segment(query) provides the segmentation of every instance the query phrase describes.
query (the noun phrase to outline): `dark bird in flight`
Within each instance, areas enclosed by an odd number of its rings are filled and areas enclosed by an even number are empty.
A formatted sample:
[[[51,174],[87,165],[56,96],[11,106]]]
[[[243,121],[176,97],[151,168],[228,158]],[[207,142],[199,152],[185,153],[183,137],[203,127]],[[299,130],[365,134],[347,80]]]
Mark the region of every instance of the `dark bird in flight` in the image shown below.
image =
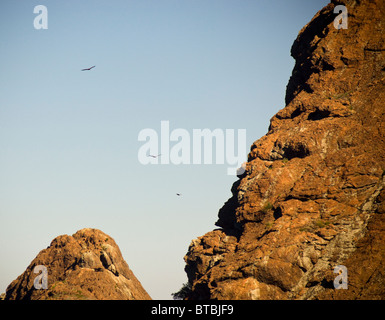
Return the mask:
[[[179,193],[176,193],[177,196],[181,196],[183,194]]]
[[[151,157],[156,158],[160,156],[161,156],[161,154],[155,155],[153,155],[149,154],[148,157]]]
[[[96,66],[92,66],[92,67],[83,69],[80,71],[89,71],[95,67]]]

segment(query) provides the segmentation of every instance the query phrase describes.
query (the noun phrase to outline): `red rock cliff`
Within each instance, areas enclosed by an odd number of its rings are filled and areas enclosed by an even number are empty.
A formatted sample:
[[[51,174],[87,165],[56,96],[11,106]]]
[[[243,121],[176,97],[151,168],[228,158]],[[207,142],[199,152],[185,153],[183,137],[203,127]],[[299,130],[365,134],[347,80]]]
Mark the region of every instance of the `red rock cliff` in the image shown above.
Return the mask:
[[[251,146],[245,173],[232,187],[233,195],[220,210],[217,224],[220,228],[192,241],[185,258],[187,275],[192,288],[186,298],[195,299],[385,299],[385,293],[385,85],[385,0],[363,1],[333,1],[319,12],[300,32],[290,51],[296,62],[286,91],[286,107],[273,116],[268,133]],[[332,272],[336,265],[345,265],[348,272],[348,289],[335,290],[333,281],[337,275]],[[348,11],[348,29],[335,29],[333,22],[337,15],[333,11],[337,4],[344,4]]]
[[[46,249],[42,250],[27,268],[25,272],[10,284],[6,291],[5,300],[86,300],[90,299],[105,300],[147,300],[151,299],[131,270],[123,258],[119,248],[111,237],[99,230],[86,228],[76,232],[73,236],[64,235],[56,237]],[[34,282],[39,275],[34,273],[34,268],[39,265],[46,267],[48,279],[47,288],[36,289]],[[41,286],[42,281],[38,281]]]

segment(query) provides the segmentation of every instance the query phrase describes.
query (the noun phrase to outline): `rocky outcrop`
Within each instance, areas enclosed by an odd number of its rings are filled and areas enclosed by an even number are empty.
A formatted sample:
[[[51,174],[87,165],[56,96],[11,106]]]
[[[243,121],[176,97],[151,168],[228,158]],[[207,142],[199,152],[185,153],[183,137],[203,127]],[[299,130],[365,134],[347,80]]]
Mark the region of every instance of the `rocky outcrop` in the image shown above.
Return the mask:
[[[48,247],[40,252],[27,268],[25,272],[10,284],[6,291],[6,300],[20,300],[24,299],[37,300],[81,300],[86,299],[111,300],[115,299],[124,300],[144,300],[151,299],[131,270],[123,258],[119,248],[112,238],[99,230],[87,228],[78,231],[72,236],[62,235],[55,238]],[[39,268],[46,268],[47,282],[47,288],[43,286],[44,277],[41,270],[35,273]],[[37,284],[33,284],[39,276]],[[35,266],[40,266],[35,270]]]
[[[252,145],[245,172],[232,187],[233,195],[220,210],[216,224],[220,228],[192,241],[185,258],[187,275],[192,289],[186,296],[190,299],[385,299],[385,291],[385,64],[385,0],[363,1],[333,1],[319,12],[300,32],[290,51],[296,62],[286,91],[286,107],[272,117],[268,133]],[[337,265],[345,265],[348,273],[348,289],[335,290],[333,283],[337,275],[332,272]],[[348,29],[335,29],[333,22],[337,15],[333,11],[337,4],[344,4],[348,11]]]

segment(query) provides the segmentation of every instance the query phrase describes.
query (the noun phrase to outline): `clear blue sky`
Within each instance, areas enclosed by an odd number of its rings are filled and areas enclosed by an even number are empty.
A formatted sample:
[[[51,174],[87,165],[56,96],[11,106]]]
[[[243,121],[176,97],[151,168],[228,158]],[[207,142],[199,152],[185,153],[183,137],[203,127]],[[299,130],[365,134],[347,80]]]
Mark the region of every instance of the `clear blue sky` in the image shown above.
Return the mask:
[[[138,160],[138,150],[144,143],[137,140],[141,129],[152,128],[160,133],[160,121],[169,120],[170,129],[183,128],[190,132],[194,129],[247,129],[247,152],[252,143],[267,132],[270,118],[284,106],[285,89],[295,62],[290,55],[290,48],[299,31],[329,1],[323,0],[280,0],[268,1],[246,0],[202,0],[60,1],[2,0],[0,6],[0,255],[0,292],[4,292],[8,284],[24,271],[32,259],[58,235],[71,234],[84,227],[98,228],[113,237],[119,246],[125,259],[144,287],[154,299],[167,299],[186,282],[183,259],[191,240],[215,228],[218,211],[231,195],[231,185],[238,178],[226,175],[227,165],[141,165]],[[35,30],[33,23],[36,14],[32,12],[36,5],[45,5],[48,10],[48,30]],[[87,73],[79,70],[93,65],[97,66]]]

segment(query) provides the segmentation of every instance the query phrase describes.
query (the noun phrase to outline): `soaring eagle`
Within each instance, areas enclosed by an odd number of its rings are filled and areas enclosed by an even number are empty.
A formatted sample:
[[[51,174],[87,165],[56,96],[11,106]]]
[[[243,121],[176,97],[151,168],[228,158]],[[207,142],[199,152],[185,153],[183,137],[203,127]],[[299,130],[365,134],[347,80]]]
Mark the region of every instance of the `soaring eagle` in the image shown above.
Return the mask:
[[[89,71],[95,67],[96,66],[92,66],[92,67],[83,69],[80,71]]]
[[[149,154],[148,157],[156,158],[160,156],[161,156],[161,154],[155,155],[153,155]]]

